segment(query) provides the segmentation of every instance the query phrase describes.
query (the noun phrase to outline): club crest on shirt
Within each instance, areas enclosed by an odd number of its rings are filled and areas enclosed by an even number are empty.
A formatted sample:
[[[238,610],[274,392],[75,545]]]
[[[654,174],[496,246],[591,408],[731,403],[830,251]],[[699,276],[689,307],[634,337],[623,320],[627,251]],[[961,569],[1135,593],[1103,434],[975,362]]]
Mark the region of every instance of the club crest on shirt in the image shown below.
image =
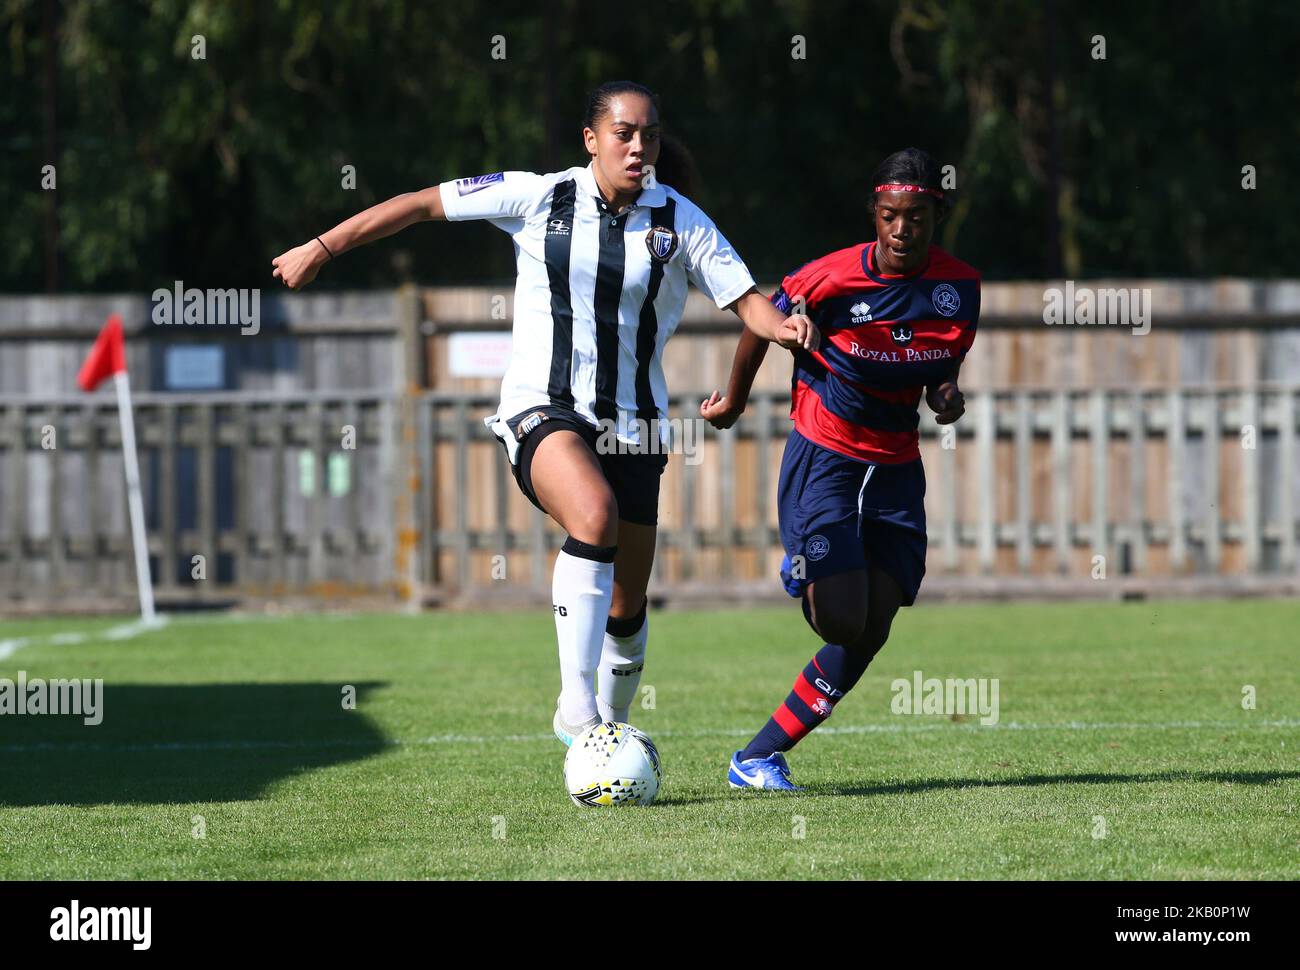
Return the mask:
[[[675,252],[678,245],[678,236],[674,230],[663,227],[653,227],[646,234],[646,244],[652,259],[662,263],[667,263]]]
[[[960,298],[955,288],[948,283],[942,283],[934,288],[932,295],[932,303],[936,310],[941,314],[947,317],[953,316],[960,308]]]
[[[911,343],[914,336],[913,328],[909,324],[903,323],[896,323],[891,328],[891,336],[894,342],[900,346],[906,346]]]
[[[461,179],[456,182],[458,195],[462,197],[481,190],[492,184],[504,181],[504,172],[496,173]]]

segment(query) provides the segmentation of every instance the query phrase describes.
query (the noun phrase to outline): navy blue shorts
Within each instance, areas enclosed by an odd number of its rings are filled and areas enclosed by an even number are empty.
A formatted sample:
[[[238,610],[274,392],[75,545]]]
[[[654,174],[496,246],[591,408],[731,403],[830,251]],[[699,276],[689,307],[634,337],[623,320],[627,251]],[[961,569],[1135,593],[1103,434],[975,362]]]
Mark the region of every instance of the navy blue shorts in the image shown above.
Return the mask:
[[[809,441],[797,431],[792,431],[785,447],[778,489],[780,535],[786,552],[781,569],[782,582],[790,596],[801,597],[808,584],[828,575],[877,567],[889,574],[900,586],[905,606],[913,605],[924,575],[927,543],[924,501],[926,481],[921,459],[901,464],[877,464],[848,458]]]

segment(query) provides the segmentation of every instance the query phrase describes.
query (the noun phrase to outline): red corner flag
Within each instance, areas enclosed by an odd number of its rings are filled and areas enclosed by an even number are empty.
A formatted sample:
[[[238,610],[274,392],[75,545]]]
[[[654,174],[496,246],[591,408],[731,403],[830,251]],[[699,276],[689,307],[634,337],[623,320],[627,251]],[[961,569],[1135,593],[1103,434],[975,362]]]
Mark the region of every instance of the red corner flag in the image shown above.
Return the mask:
[[[88,391],[94,390],[104,379],[127,369],[125,354],[122,321],[118,314],[113,314],[108,319],[99,334],[78,375],[78,383],[83,390]]]
[[[81,368],[77,380],[82,390],[91,391],[107,378],[122,375],[114,381],[118,406],[125,476],[138,588],[143,621],[150,625],[157,621],[154,604],[133,420],[124,344],[122,318],[117,314],[111,314],[103,326]]]

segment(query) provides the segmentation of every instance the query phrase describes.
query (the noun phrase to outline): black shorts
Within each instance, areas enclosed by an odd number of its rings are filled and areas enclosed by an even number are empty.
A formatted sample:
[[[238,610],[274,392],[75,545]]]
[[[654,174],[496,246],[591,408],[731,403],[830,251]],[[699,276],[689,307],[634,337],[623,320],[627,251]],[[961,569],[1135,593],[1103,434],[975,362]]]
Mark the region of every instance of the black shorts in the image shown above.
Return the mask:
[[[667,461],[667,454],[600,454],[596,447],[601,432],[570,409],[557,406],[543,406],[529,409],[508,419],[507,424],[519,444],[517,462],[510,467],[521,491],[536,508],[543,510],[532,487],[531,462],[538,445],[548,434],[562,430],[574,431],[581,436],[597,459],[615,497],[620,519],[636,524],[657,526],[657,510],[661,476]]]

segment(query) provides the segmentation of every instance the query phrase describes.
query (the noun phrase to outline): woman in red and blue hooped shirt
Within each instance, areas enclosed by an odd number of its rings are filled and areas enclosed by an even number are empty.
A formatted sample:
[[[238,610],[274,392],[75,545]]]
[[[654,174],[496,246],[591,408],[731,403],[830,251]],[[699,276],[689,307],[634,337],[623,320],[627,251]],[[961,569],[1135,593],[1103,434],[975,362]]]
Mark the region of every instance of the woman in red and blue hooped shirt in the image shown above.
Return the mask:
[[[831,253],[788,275],[772,300],[782,311],[805,311],[822,333],[818,349],[795,351],[792,385],[794,428],[785,448],[778,492],[780,531],[786,553],[781,576],[789,594],[800,598],[809,625],[826,642],[796,680],[793,691],[748,745],[734,754],[727,776],[733,787],[793,788],[783,753],[819,724],[856,683],[886,640],[897,609],[913,604],[926,567],[925,478],[919,453],[918,408],[923,396],[941,424],[956,422],[965,409],[957,383],[959,367],[974,339],[980,300],[979,273],[930,242],[946,208],[939,167],[926,152],[909,148],[884,159],[872,178],[875,241]],[[740,414],[767,344],[747,333],[738,347],[729,392],[704,415],[724,427]]]

